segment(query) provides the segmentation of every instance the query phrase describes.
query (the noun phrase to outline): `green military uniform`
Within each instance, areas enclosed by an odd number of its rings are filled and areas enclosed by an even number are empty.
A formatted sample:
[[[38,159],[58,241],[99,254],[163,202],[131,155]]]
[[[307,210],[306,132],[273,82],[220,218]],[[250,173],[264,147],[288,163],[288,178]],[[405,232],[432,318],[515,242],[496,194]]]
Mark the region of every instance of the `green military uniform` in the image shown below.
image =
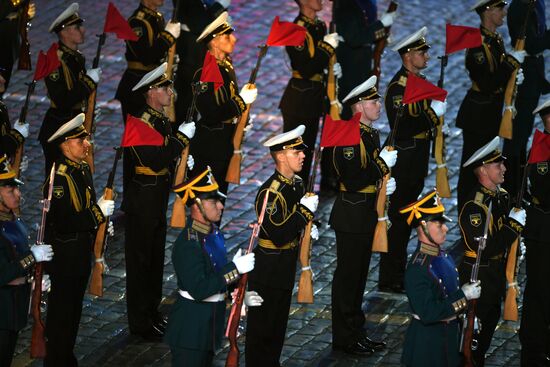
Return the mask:
[[[3,101],[0,99],[0,142],[3,152],[10,158],[14,156],[19,146],[23,144],[25,139],[16,129],[12,129],[7,108]]]

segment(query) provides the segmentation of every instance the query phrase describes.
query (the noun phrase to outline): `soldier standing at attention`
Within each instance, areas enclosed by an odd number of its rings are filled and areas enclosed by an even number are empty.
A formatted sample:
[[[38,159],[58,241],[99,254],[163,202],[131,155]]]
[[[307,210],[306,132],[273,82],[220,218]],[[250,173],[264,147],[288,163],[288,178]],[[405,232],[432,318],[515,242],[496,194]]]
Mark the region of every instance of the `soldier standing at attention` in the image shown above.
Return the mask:
[[[88,133],[83,126],[84,114],[82,113],[62,125],[47,141],[57,146],[60,152],[55,163],[56,173],[54,179],[51,206],[46,218],[45,241],[52,244],[55,256],[51,262],[46,265],[46,271],[50,274],[52,286],[48,299],[48,309],[45,327],[46,347],[45,367],[79,366],[73,351],[77,336],[81,315],[83,298],[91,271],[92,249],[98,226],[105,221],[105,217],[111,216],[114,210],[114,200],[106,200],[102,197],[97,200],[89,167],[85,160],[90,144],[87,140]],[[48,192],[49,176],[44,184],[44,193]],[[113,233],[111,222],[109,232]]]
[[[481,21],[482,46],[466,50],[466,65],[472,84],[461,105],[457,117],[456,126],[462,129],[463,145],[461,163],[462,167],[467,159],[478,149],[493,139],[498,133],[501,121],[504,101],[504,91],[513,71],[519,68],[525,57],[525,52],[512,51],[506,55],[503,39],[497,31],[497,28],[503,25],[506,12],[506,2],[501,0],[479,0],[471,9],[477,12]],[[457,189],[459,212],[466,201],[466,198],[477,182],[472,170],[461,168],[459,178]],[[523,74],[520,72],[516,83],[520,84],[523,80]]]
[[[10,122],[8,110],[2,99],[0,99],[0,145],[2,148],[3,153],[7,155],[9,160],[13,158],[18,148],[23,144],[29,133],[29,123],[21,124],[17,123],[12,127]],[[0,70],[0,93],[5,92],[6,81],[4,77],[5,71]]]
[[[275,172],[259,189],[255,202],[256,214],[260,215],[265,195],[269,195],[263,223],[259,235],[259,244],[254,250],[256,257],[255,269],[249,275],[248,289],[261,295],[264,301],[261,307],[251,308],[248,314],[245,351],[246,367],[280,367],[280,357],[284,343],[296,270],[300,236],[307,224],[313,217],[318,205],[318,195],[306,196],[302,179],[296,175],[302,168],[305,156],[304,151],[306,147],[301,137],[306,127],[302,125],[293,130],[276,136],[263,143],[269,148],[276,165]],[[318,237],[317,227],[313,225],[311,234],[312,238]]]
[[[446,222],[451,221],[445,214],[445,210],[435,190],[428,195],[400,210],[411,227],[416,228],[419,244],[408,265],[405,274],[405,287],[412,314],[412,319],[406,334],[403,349],[402,362],[408,367],[424,367],[428,366],[439,367],[457,367],[461,365],[461,357],[459,351],[459,327],[458,316],[466,310],[467,300],[479,299],[481,291],[480,282],[464,284],[461,288],[454,260],[442,249],[448,229]]]
[[[428,51],[430,47],[426,41],[427,27],[421,29],[397,43],[391,48],[400,54],[403,63],[401,68],[392,79],[387,89],[385,100],[385,106],[388,119],[391,129],[395,128],[395,122],[398,109],[402,108],[402,115],[399,120],[395,137],[395,148],[399,153],[399,159],[392,171],[392,177],[396,179],[397,188],[391,198],[391,202],[388,213],[389,218],[392,224],[388,232],[388,253],[381,254],[378,286],[380,291],[404,293],[403,277],[407,260],[407,245],[410,237],[411,229],[404,219],[399,213],[399,209],[411,202],[415,202],[423,189],[428,170],[430,143],[434,126],[440,122],[439,117],[445,114],[446,108],[446,102],[424,100],[401,107],[408,76],[410,74],[425,78],[421,71],[427,67],[429,58]]]
[[[181,154],[182,150],[187,146],[195,131],[195,123],[181,124],[177,131],[173,132],[171,123],[165,115],[163,108],[170,104],[172,93],[172,81],[166,78],[167,63],[164,63],[147,74],[133,87],[133,91],[143,94],[146,102],[136,117],[163,137],[163,143],[159,146],[130,146],[124,148],[124,153],[127,157],[129,178],[122,204],[122,208],[126,214],[125,225],[125,245],[128,319],[130,332],[148,339],[161,339],[167,321],[158,311],[162,296],[162,288],[167,224],[166,213],[172,180],[169,168]]]
[[[325,70],[329,66],[329,61],[338,46],[338,33],[327,34],[326,24],[315,15],[323,9],[322,0],[295,0],[299,7],[300,12],[294,23],[306,28],[307,33],[304,45],[295,47],[286,47],[292,69],[292,76],[288,83],[280,102],[280,107],[284,123],[283,127],[284,131],[290,131],[303,124],[307,127],[304,136],[304,142],[307,147],[304,152],[306,156],[304,161],[303,168],[300,174],[304,181],[304,185],[307,187],[319,125],[319,120],[323,112],[327,111],[325,107],[326,89],[326,77]],[[341,77],[341,68],[339,64],[335,64],[334,69],[336,78]]]
[[[528,218],[523,235],[526,246],[526,267],[527,279],[523,297],[523,308],[520,328],[521,354],[521,367],[547,367],[550,356],[550,290],[547,284],[550,277],[550,269],[548,265],[550,260],[550,159],[533,164],[529,169],[529,189],[531,205],[527,209]],[[533,113],[538,113],[544,123],[544,134],[550,135],[550,99],[539,105]]]
[[[86,109],[88,97],[97,87],[101,74],[101,68],[86,70],[84,57],[78,48],[85,41],[85,29],[83,25],[84,20],[78,15],[79,3],[73,3],[54,20],[48,29],[50,33],[55,32],[59,40],[59,47],[57,52],[61,65],[44,79],[50,101],[50,106],[45,115],[38,137],[43,149],[45,158],[45,175],[48,175],[54,161],[58,158],[59,150],[56,145],[49,144],[47,140],[65,123]]]
[[[227,194],[228,184],[225,179],[230,160],[233,154],[233,145],[232,140],[234,135],[237,118],[246,110],[246,105],[255,102],[258,93],[256,88],[249,89],[249,84],[244,85],[239,94],[236,76],[231,58],[237,39],[233,33],[233,29],[227,12],[224,12],[205,28],[196,41],[206,45],[209,53],[216,59],[219,70],[223,79],[223,85],[216,90],[213,82],[203,83],[199,86],[200,90],[196,102],[196,106],[201,117],[197,124],[197,133],[190,147],[190,152],[195,159],[196,166],[198,171],[203,171],[207,166],[211,167],[212,172],[218,183],[220,192]],[[194,81],[199,83],[202,70],[202,66],[195,72]]]
[[[360,121],[361,141],[357,146],[335,147],[332,153],[333,163],[339,182],[339,192],[334,203],[330,218],[330,225],[336,232],[337,264],[332,285],[332,316],[333,350],[343,349],[346,353],[360,355],[369,355],[384,348],[385,343],[372,340],[367,335],[365,327],[365,317],[362,309],[364,292],[370,264],[372,243],[378,216],[375,207],[377,181],[384,177],[395,164],[397,157],[397,151],[380,150],[379,132],[372,127],[372,123],[379,118],[381,109],[380,96],[376,88],[377,76],[373,76],[352,90],[343,100],[344,105],[351,108],[354,114],[361,114]],[[391,178],[387,183],[387,195],[391,195],[395,189],[395,179]]]
[[[464,164],[464,168],[472,169],[479,182],[467,197],[466,201],[459,214],[459,225],[464,246],[464,258],[459,267],[461,285],[469,282],[473,266],[477,257],[478,243],[474,238],[482,236],[486,220],[490,220],[490,226],[486,246],[481,255],[478,279],[482,282],[484,291],[477,303],[476,314],[482,326],[477,341],[477,349],[471,352],[476,366],[483,366],[486,353],[491,343],[492,337],[499,320],[501,312],[501,306],[506,290],[506,254],[514,240],[521,234],[526,221],[526,213],[524,209],[518,211],[510,210],[510,200],[506,191],[499,187],[504,181],[505,168],[504,163],[505,158],[499,149],[500,139],[496,137],[475,152]],[[487,218],[488,207],[492,201],[491,218]]]

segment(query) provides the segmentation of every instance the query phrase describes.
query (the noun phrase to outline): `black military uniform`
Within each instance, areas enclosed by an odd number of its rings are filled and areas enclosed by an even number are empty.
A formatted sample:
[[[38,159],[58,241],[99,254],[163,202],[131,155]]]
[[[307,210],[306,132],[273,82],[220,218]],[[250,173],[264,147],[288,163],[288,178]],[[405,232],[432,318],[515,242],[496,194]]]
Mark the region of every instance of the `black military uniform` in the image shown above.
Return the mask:
[[[0,50],[3,50],[0,54],[0,69],[4,70],[2,74],[6,81],[6,90],[8,86],[12,73],[14,61],[19,57],[20,40],[19,27],[21,19],[21,13],[26,10],[26,7],[30,0],[7,0],[0,2],[0,33],[3,37],[0,37]],[[4,93],[0,92],[0,99]]]
[[[164,30],[165,22],[161,13],[148,8],[141,3],[127,21],[139,39],[136,41],[126,41],[126,50],[125,57],[127,61],[127,67],[121,79],[116,92],[115,98],[121,102],[121,109],[124,124],[128,114],[137,116],[145,104],[144,96],[138,92],[132,92],[132,88],[139,82],[144,75],[159,66],[164,60],[167,54],[168,49],[176,42],[175,38],[168,32]]]
[[[90,169],[86,162],[78,163],[62,155],[55,161],[56,167],[50,211],[46,217],[45,242],[52,245],[55,256],[51,262],[46,265],[46,272],[50,274],[52,286],[48,299],[48,311],[46,321],[47,354],[43,366],[78,366],[77,360],[73,352],[81,316],[83,298],[91,270],[92,247],[99,224],[105,222],[105,218],[97,202]],[[59,144],[67,138],[80,138],[88,134],[81,124],[54,139],[53,144]],[[47,194],[49,183],[49,176],[44,184],[44,193]]]
[[[520,66],[516,59],[506,53],[503,40],[500,34],[491,32],[481,26],[483,45],[476,48],[466,50],[466,67],[473,85],[468,91],[460,107],[455,125],[463,130],[463,143],[460,174],[457,189],[459,210],[464,204],[467,196],[475,185],[477,181],[471,170],[462,167],[466,160],[477,150],[498,134],[501,120],[504,101],[504,92],[512,72]]]
[[[301,173],[307,188],[312,162],[313,154],[319,126],[319,120],[326,107],[325,103],[326,91],[325,81],[326,77],[324,70],[328,67],[329,60],[336,50],[322,39],[328,33],[325,23],[319,19],[310,19],[301,13],[293,22],[306,28],[307,32],[304,46],[286,47],[292,69],[292,76],[286,87],[279,106],[283,117],[283,131],[289,131],[304,123],[306,127],[304,141],[308,148],[305,152],[306,156]]]
[[[550,84],[545,77],[545,64],[543,52],[550,49],[550,31],[546,26],[546,18],[544,1],[537,0],[529,16],[525,39],[525,50],[527,54],[521,66],[525,77],[524,81],[518,88],[515,103],[517,114],[514,119],[512,140],[505,140],[503,152],[507,157],[507,179],[504,186],[513,198],[519,188],[522,172],[521,167],[525,165],[526,159],[526,146],[533,129],[534,119],[532,112],[537,105],[541,94],[550,93]],[[524,0],[513,0],[508,10],[507,22],[511,40],[512,47],[514,47],[525,19],[529,4]]]
[[[16,129],[12,129],[7,108],[1,99],[0,101],[0,142],[3,152],[10,158],[14,156],[17,150],[24,142],[24,138]]]

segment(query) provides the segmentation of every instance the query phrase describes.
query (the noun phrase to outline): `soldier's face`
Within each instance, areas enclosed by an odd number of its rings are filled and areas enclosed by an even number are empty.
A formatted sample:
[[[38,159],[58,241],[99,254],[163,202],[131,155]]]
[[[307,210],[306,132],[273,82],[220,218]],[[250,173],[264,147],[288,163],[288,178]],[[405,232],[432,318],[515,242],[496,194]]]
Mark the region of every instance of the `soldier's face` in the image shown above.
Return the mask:
[[[169,106],[171,102],[171,97],[174,93],[171,85],[167,86],[166,86],[150,89],[148,93],[153,101],[157,101],[159,105],[163,106],[161,107]]]
[[[317,12],[321,11],[323,8],[323,0],[300,0],[299,2],[301,6],[301,7]]]
[[[409,52],[410,57],[410,61],[413,67],[417,69],[421,70],[426,68],[428,64],[428,61],[430,58],[428,50],[414,50]]]
[[[361,118],[361,122],[372,122],[378,120],[380,116],[381,104],[379,98],[374,100],[369,100],[361,101],[360,104],[359,110],[362,114]]]
[[[506,170],[506,168],[503,161],[500,162],[490,163],[484,165],[482,168],[490,181],[495,185],[499,185],[503,183]]]
[[[217,49],[225,55],[229,55],[233,53],[234,49],[237,39],[233,33],[229,33],[231,34],[226,34],[220,35],[216,37],[212,40],[212,47]]]
[[[78,45],[83,43],[85,39],[85,29],[83,24],[75,24],[66,27],[60,31],[60,35],[63,37],[63,41],[68,44],[74,44]]]
[[[78,162],[82,162],[87,157],[90,146],[91,146],[89,142],[87,137],[83,137],[77,138],[67,140],[61,144],[61,150],[65,156],[73,161]]]
[[[216,199],[203,199],[202,203],[206,217],[205,219],[211,223],[214,223],[220,221],[222,213],[224,207],[220,200]]]
[[[440,245],[444,244],[444,243],[446,239],[446,233],[448,232],[448,228],[445,223],[437,221],[430,221],[428,222],[427,223],[427,230],[435,244]]]
[[[4,209],[3,211],[10,212],[8,211],[14,210],[18,208],[20,203],[21,193],[18,186],[0,186],[0,209]]]
[[[486,10],[485,13],[486,20],[490,23],[497,27],[501,26],[504,24],[504,20],[507,13],[506,7],[504,6],[498,6],[496,7],[492,7]]]
[[[283,162],[292,172],[297,173],[301,171],[302,169],[305,156],[304,152],[300,150],[289,149],[283,151],[283,158],[284,156]]]

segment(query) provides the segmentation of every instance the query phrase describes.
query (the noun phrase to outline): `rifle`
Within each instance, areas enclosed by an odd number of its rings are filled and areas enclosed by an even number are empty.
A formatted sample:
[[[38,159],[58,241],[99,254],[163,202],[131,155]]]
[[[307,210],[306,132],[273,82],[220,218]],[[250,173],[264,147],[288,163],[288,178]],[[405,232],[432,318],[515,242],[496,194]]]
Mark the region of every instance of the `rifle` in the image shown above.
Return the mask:
[[[241,312],[245,296],[248,277],[248,273],[246,273],[241,275],[236,291],[236,296],[229,315],[227,328],[225,335],[229,340],[230,344],[230,348],[227,357],[225,367],[239,367],[239,354],[240,354],[237,343],[237,332],[239,324]],[[259,214],[257,223],[254,224],[247,251],[247,254],[253,250],[257,237],[258,238],[260,230],[264,217],[268,201],[269,193],[278,189],[279,182],[274,181],[266,192],[262,205],[261,211]]]
[[[381,58],[385,48],[388,42],[387,40],[390,33],[391,27],[392,26],[384,28],[386,35],[385,37],[375,42],[373,54],[373,75],[377,75],[377,82],[376,87],[378,88],[381,72]],[[395,12],[399,5],[397,1],[391,1],[388,7],[387,13]]]
[[[89,287],[89,293],[96,296],[101,297],[103,294],[103,288],[102,275],[106,267],[104,257],[107,241],[107,232],[109,221],[109,217],[106,217],[104,222],[99,225],[94,244],[94,252],[95,262],[92,270],[91,279]],[[117,147],[115,149],[116,153],[111,172],[110,171],[104,193],[104,198],[107,200],[113,200],[115,196],[115,193],[113,189],[115,176],[118,162],[122,154],[122,147]]]
[[[42,263],[38,262],[35,266],[34,275],[34,289],[32,293],[31,308],[31,312],[33,320],[31,344],[30,349],[30,354],[31,358],[44,358],[46,355],[46,347],[44,333],[44,325],[40,315],[41,311],[40,308],[42,293],[42,282],[43,270]],[[41,200],[42,206],[41,224],[38,230],[36,244],[38,245],[43,244],[44,234],[46,222],[46,216],[50,208],[50,206],[53,190],[55,174],[55,162],[51,169],[49,179],[48,192],[47,197]]]
[[[27,84],[28,86],[25,102],[21,110],[18,122],[18,124],[25,124],[27,116],[29,103],[30,103],[30,97],[33,93],[35,88],[36,82],[37,81],[33,80]],[[14,161],[12,166],[18,177],[20,176],[20,165],[22,160],[24,147],[22,143],[17,149],[15,153]]]
[[[440,122],[436,127],[436,131],[433,149],[433,154],[437,165],[436,170],[436,187],[440,196],[444,198],[450,198],[451,194],[448,179],[448,170],[446,166],[446,160],[445,137],[443,133],[444,117],[440,116]],[[445,75],[445,71],[448,61],[448,55],[443,55],[445,56],[439,57],[441,61],[440,77],[438,83],[438,88],[443,88]]]
[[[388,253],[388,243],[387,232],[391,225],[388,215],[388,211],[390,202],[386,193],[386,185],[391,176],[391,171],[378,181],[378,185],[376,201],[376,208],[378,220],[373,237],[372,250],[373,252]],[[395,117],[393,129],[391,130],[387,145],[388,151],[392,151],[395,140],[398,124],[403,113],[404,105],[400,104]]]
[[[95,112],[97,90],[97,86],[95,90],[91,92],[88,98],[87,106],[85,114],[84,126],[86,130],[92,137],[95,130],[94,118]],[[96,37],[99,37],[96,55],[93,60],[92,68],[97,68],[99,65],[99,61],[101,53],[102,46],[104,45],[106,37],[106,33],[104,32]],[[85,159],[89,166],[92,173],[94,173],[95,169],[94,162],[94,147],[93,138],[90,141],[91,146]]]
[[[504,100],[504,110],[499,130],[499,136],[500,136],[506,139],[512,139],[513,132],[512,121],[514,119],[517,112],[515,108],[515,102],[517,91],[516,79],[518,70],[517,69],[512,72],[505,91]],[[530,0],[528,6],[527,11],[518,35],[514,48],[515,51],[520,51],[524,50],[525,46],[526,33],[528,24],[529,17],[535,4],[535,0]]]
[[[19,55],[18,66],[17,65],[18,70],[30,70],[32,69],[31,65],[30,46],[28,38],[28,27],[30,26],[28,13],[30,6],[30,0],[25,7],[23,7],[20,15],[19,30],[20,35],[21,39],[21,43]]]
[[[472,355],[472,351],[476,350],[478,346],[477,337],[482,326],[480,324],[476,316],[477,299],[468,301],[468,307],[466,316],[463,321],[463,326],[461,336],[460,348],[459,349],[464,354],[464,367],[475,367]],[[490,202],[487,212],[486,222],[485,222],[483,235],[480,237],[476,237],[474,240],[478,242],[478,247],[476,257],[476,261],[471,272],[470,282],[474,283],[478,281],[478,275],[482,253],[486,246],[491,220],[492,206],[492,202]]]
[[[233,137],[233,146],[234,150],[228,168],[225,179],[228,183],[238,184],[240,183],[240,179],[242,155],[241,147],[244,136],[244,129],[249,119],[250,109],[251,105],[247,105],[245,110],[240,117],[236,125]],[[268,47],[266,44],[259,46],[260,50],[255,67],[252,71],[248,83],[252,86],[254,86],[261,63],[267,52]]]
[[[168,49],[167,62],[167,78],[173,80],[175,75],[173,68],[174,68],[174,64],[176,52],[176,42]],[[175,104],[175,94],[171,94],[170,106],[165,107],[165,112],[167,116],[171,123],[176,123]],[[177,17],[179,10],[180,0],[175,0],[174,8],[172,13],[171,22],[177,22]]]
[[[170,226],[174,228],[184,228],[186,225],[186,220],[185,205],[176,197],[173,206]],[[189,144],[183,150],[176,167],[173,185],[178,185],[184,181],[187,173],[187,161],[189,154]],[[192,84],[193,93],[192,102],[187,112],[186,123],[192,122],[193,114],[195,109],[197,96],[200,89],[200,81]]]

